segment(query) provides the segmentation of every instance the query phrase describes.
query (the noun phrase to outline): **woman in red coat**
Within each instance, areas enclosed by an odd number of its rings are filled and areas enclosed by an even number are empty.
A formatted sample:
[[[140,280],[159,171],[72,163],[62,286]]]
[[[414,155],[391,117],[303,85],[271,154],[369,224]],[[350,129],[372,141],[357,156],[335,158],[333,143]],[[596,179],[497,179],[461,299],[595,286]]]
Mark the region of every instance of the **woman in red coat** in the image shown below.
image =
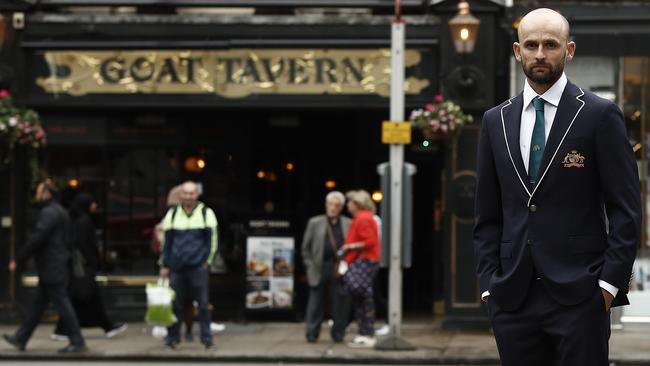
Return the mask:
[[[375,205],[368,192],[361,190],[351,191],[346,194],[348,211],[354,217],[347,235],[344,246],[342,247],[349,269],[345,276],[344,282],[354,301],[355,314],[358,321],[359,334],[348,345],[352,347],[373,347],[376,342],[374,334],[375,308],[373,298],[373,279],[377,271],[380,255],[380,243],[377,223],[374,217],[376,210]]]

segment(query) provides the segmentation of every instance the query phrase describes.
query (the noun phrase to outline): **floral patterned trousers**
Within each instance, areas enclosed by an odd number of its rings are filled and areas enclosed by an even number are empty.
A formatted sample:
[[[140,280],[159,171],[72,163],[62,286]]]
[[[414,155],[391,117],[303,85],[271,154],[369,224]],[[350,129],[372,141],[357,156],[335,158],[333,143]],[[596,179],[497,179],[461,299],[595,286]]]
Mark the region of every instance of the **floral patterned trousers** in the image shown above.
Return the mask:
[[[374,336],[375,306],[373,296],[373,280],[378,268],[378,263],[366,260],[360,260],[351,266],[350,270],[354,270],[359,271],[358,276],[364,279],[360,281],[364,287],[363,296],[352,294],[356,318],[358,322],[359,334],[366,336]]]

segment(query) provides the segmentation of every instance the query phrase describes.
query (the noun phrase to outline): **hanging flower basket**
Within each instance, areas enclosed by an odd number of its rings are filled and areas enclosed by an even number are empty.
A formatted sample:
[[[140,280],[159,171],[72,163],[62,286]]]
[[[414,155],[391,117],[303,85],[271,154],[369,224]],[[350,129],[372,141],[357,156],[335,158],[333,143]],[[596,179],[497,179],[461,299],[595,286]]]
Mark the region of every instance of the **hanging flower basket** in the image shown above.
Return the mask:
[[[34,110],[28,109],[18,108],[14,105],[11,97],[6,90],[0,90],[0,169],[4,168],[9,165],[14,157],[15,150],[20,147],[24,147],[30,154],[33,173],[38,169],[37,165],[38,161],[35,152],[45,146],[47,142],[46,134],[41,124],[39,116]]]
[[[412,111],[409,119],[414,126],[420,130],[425,140],[432,140],[451,137],[465,125],[473,122],[473,117],[463,112],[459,105],[449,100],[445,100],[441,95],[437,95],[433,103],[426,104],[424,108],[418,109]]]

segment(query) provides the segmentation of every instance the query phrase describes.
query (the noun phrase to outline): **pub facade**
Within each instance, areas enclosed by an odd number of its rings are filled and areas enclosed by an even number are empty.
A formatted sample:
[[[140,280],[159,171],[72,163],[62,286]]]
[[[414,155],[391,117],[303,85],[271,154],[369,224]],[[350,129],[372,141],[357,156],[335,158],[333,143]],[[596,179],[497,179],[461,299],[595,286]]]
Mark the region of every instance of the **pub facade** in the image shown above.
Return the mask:
[[[1,262],[6,263],[23,244],[36,212],[30,202],[34,179],[41,171],[63,188],[62,202],[68,205],[77,192],[91,192],[100,206],[95,216],[101,261],[98,277],[112,316],[124,320],[142,320],[145,303],[144,285],[156,278],[156,247],[152,240],[153,228],[167,211],[169,190],[188,178],[201,184],[202,200],[215,210],[219,223],[220,250],[211,268],[211,298],[215,319],[237,320],[260,317],[302,319],[308,290],[300,257],[301,236],[308,218],[323,212],[324,196],[331,190],[363,189],[379,193],[378,164],[388,160],[388,147],[381,144],[381,122],[388,119],[390,68],[390,30],[394,1],[330,1],[325,9],[305,1],[232,2],[198,1],[188,7],[177,1],[103,3],[48,0],[2,3],[3,22],[0,83],[19,105],[37,110],[47,133],[48,146],[38,151],[38,170],[30,163],[27,151],[17,150],[11,163],[0,172]],[[485,321],[475,280],[471,234],[477,125],[466,127],[455,140],[426,141],[416,130],[405,159],[418,168],[413,180],[413,264],[403,272],[405,317],[446,315],[450,324]],[[470,1],[472,13],[481,20],[474,54],[458,55],[454,48],[447,21],[457,13],[457,1],[417,1],[402,1],[406,28],[406,115],[442,94],[458,103],[479,121],[483,111],[509,96],[509,48],[511,30],[504,6],[498,1]],[[12,315],[31,299],[36,280],[32,267],[14,277],[0,270],[0,306]],[[251,261],[270,247],[270,266],[283,263],[277,277]],[[386,297],[386,270],[379,271],[380,287]],[[292,297],[275,296],[274,288]],[[379,299],[379,316],[386,311]],[[259,238],[278,238],[271,243]]]

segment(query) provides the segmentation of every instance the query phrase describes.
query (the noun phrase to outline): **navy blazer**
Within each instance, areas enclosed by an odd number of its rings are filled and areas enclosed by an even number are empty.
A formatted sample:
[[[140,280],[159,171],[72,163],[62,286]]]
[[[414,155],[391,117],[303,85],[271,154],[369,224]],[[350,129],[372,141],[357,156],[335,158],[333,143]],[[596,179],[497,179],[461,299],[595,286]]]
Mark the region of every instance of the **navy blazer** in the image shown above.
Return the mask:
[[[598,290],[598,279],[603,280],[620,289],[613,305],[628,304],[626,294],[640,236],[641,211],[639,181],[636,162],[628,140],[623,114],[615,104],[583,90],[569,82],[564,90],[545,147],[537,186],[529,185],[521,153],[519,141],[523,93],[484,113],[478,150],[474,243],[481,292],[488,290],[492,299],[505,311],[515,310],[522,304],[534,276],[538,277],[550,296],[563,305],[574,305],[586,300]]]

